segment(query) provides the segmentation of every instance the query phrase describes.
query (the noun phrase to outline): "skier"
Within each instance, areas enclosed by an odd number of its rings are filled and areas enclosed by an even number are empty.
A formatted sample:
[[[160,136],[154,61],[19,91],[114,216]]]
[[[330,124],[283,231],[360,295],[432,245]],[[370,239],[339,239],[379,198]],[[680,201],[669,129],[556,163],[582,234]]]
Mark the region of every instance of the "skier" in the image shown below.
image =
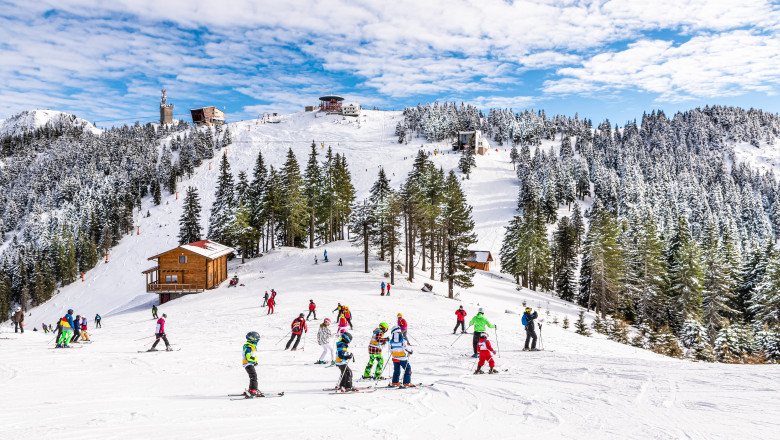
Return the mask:
[[[101,316],[98,314],[97,313],[94,320],[95,324],[96,329],[97,328],[101,328]]]
[[[337,312],[337,316],[340,316],[344,307],[340,302],[339,302],[337,306],[332,312]]]
[[[464,321],[467,314],[464,309],[462,305],[461,305],[457,311],[455,313],[457,317],[457,320],[456,325],[453,331],[454,335],[460,325],[461,331],[461,333],[466,333]]]
[[[474,326],[473,339],[472,337],[473,347],[473,351],[474,353],[472,357],[476,358],[479,357],[478,350],[478,345],[480,334],[484,332],[487,327],[496,328],[496,325],[491,324],[484,316],[483,308],[479,308],[478,313],[472,318],[470,322],[469,327]]]
[[[74,320],[75,325],[73,327],[73,335],[70,342],[73,343],[79,343],[78,340],[80,336],[80,328],[81,316],[77,315]]]
[[[316,313],[316,305],[313,300],[310,300],[309,308],[309,312],[306,318],[308,320],[309,320],[309,316],[314,315],[314,320],[317,320]]]
[[[385,294],[385,286],[386,286],[384,281],[382,281],[381,286],[381,296],[384,296]]]
[[[352,316],[348,306],[347,308],[345,305],[343,312],[343,314],[349,325],[351,331],[353,328],[353,326],[351,320]]]
[[[324,261],[327,262],[328,262],[327,250],[324,250]]]
[[[344,333],[348,324],[348,322],[344,314],[345,313],[341,313],[339,317],[338,329],[338,333],[339,335]]]
[[[56,348],[69,348],[68,342],[69,344],[72,334],[72,330],[74,327],[73,316],[72,318],[73,310],[69,309],[64,317],[60,321],[60,334],[57,341]]]
[[[390,296],[391,283],[390,285],[389,281],[386,286],[387,289],[386,296]]]
[[[90,341],[89,337],[87,333],[87,320],[86,316],[84,316],[81,321],[81,325],[80,330],[81,328],[80,335],[81,339],[85,341]]]
[[[263,395],[258,390],[258,386],[257,375],[255,367],[257,364],[257,344],[259,340],[259,334],[253,331],[246,334],[246,341],[243,347],[243,365],[250,379],[249,387],[245,392],[245,396],[249,398]]]
[[[335,362],[341,372],[341,377],[339,382],[337,388],[343,391],[354,391],[352,383],[352,372],[348,365],[349,359],[353,359],[353,355],[346,350],[348,350],[348,346],[352,339],[352,335],[348,332],[344,332],[341,336],[339,341],[336,346],[337,352]]]
[[[166,351],[172,351],[172,349],[165,333],[165,320],[167,316],[164,312],[162,317],[158,319],[156,327],[156,331],[155,335],[157,338],[152,346],[148,351],[150,352],[157,351],[155,348],[161,339],[163,340],[166,346]]]
[[[43,330],[45,334],[48,334],[48,329],[45,323],[43,323],[42,326]]]
[[[411,382],[412,369],[408,361],[408,354],[413,354],[412,350],[407,348],[407,342],[400,327],[394,327],[391,333],[390,343],[390,349],[393,360],[393,373],[392,380],[389,386],[394,387],[401,387],[400,376],[401,368],[404,368],[403,387],[415,387]]]
[[[318,260],[316,254],[314,257],[314,264],[316,265],[318,264]]]
[[[338,262],[338,266],[343,266],[343,263],[341,258],[339,258]]]
[[[275,303],[275,298],[277,294],[274,289],[271,289],[271,298],[273,298]]]
[[[397,325],[401,330],[403,334],[404,339],[407,339],[407,321],[403,318],[401,313],[398,313],[397,318]]]
[[[303,332],[308,332],[306,321],[304,318],[304,314],[300,313],[299,317],[293,320],[291,324],[291,328],[292,332],[290,339],[286,345],[285,350],[289,349],[289,348],[295,338],[295,343],[293,346],[291,351],[296,351],[301,338]]]
[[[325,318],[323,323],[320,326],[317,337],[318,344],[322,347],[323,351],[319,360],[314,364],[328,364],[325,360],[326,354],[329,353],[331,360],[331,364],[335,364],[334,359],[334,354],[333,349],[329,342],[331,336],[331,332],[329,328],[331,322],[329,318]]]
[[[264,301],[261,307],[266,307],[267,305],[268,299],[269,301],[269,296],[268,291],[265,291],[264,300]]]
[[[153,319],[158,319],[157,310],[157,306],[155,305],[153,305],[152,309]]]
[[[534,321],[538,316],[537,312],[532,313],[532,309],[529,307],[527,307],[523,315],[522,320],[522,324],[524,325],[526,333],[526,339],[523,351],[537,351],[536,347],[537,339],[537,334],[536,336]],[[529,350],[529,342],[531,342],[531,346]]]
[[[499,372],[494,368],[495,364],[492,356],[497,353],[492,347],[488,339],[488,333],[482,332],[479,337],[478,347],[479,351],[479,360],[477,368],[474,374],[485,374],[481,369],[485,362],[488,362],[490,368],[488,374],[494,374]]]
[[[384,346],[388,339],[385,335],[389,328],[387,323],[382,322],[373,332],[372,338],[368,345],[369,359],[362,377],[364,379],[370,379],[373,366],[376,359],[377,364],[374,376],[374,380],[381,380],[385,379],[381,375],[383,369],[384,363],[382,352]]]
[[[235,287],[238,285],[239,279],[237,275],[234,275],[234,276],[229,283],[228,287]]]
[[[269,298],[267,302],[268,310],[267,314],[273,314],[274,312],[275,300],[273,296],[270,298]]]
[[[24,318],[24,313],[21,307],[17,307],[13,316],[12,320],[14,324],[15,333],[18,333],[21,327],[21,333],[24,333],[24,326],[23,322]]]

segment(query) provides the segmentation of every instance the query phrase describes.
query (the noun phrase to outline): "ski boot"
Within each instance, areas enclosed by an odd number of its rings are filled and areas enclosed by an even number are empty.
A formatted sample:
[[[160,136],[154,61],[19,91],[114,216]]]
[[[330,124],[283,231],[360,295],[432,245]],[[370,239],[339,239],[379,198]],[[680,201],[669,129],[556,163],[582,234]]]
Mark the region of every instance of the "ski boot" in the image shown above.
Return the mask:
[[[155,348],[151,348],[146,351],[148,352],[154,352],[159,351]]]
[[[244,394],[246,398],[263,397],[265,396],[258,390],[248,389],[250,390],[245,390]]]
[[[292,348],[291,351],[295,351],[298,349],[296,348]]]
[[[364,380],[371,380],[371,376],[369,375],[363,375],[362,378]]]
[[[407,384],[404,384],[403,387],[406,388],[411,388],[416,387],[416,385],[411,383]]]
[[[172,347],[168,346],[165,351],[169,351],[167,352],[173,351]]]
[[[488,372],[488,374],[497,374],[500,372],[494,368],[490,368]]]
[[[378,381],[382,380],[386,380],[387,378],[380,376],[376,377],[375,376],[373,380]]]
[[[476,353],[470,357],[474,358],[478,358],[479,356],[479,354],[476,354]]]
[[[530,349],[528,348],[523,348],[522,352],[523,351],[530,351]]]
[[[398,388],[402,386],[402,384],[401,383],[394,382],[392,383],[391,383],[386,387],[391,388]]]
[[[541,350],[537,348],[534,348],[529,351],[541,351]]]
[[[475,375],[480,374],[484,374],[484,373],[481,369],[481,367],[478,367],[474,373]]]
[[[335,361],[331,361],[331,366],[332,366],[336,365]]]

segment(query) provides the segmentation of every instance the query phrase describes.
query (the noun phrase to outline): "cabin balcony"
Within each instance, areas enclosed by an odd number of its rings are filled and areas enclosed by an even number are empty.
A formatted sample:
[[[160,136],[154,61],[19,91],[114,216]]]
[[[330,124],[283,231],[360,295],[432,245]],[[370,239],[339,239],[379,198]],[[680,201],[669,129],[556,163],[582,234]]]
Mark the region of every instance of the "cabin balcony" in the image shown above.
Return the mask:
[[[147,292],[162,293],[198,293],[203,292],[203,289],[195,285],[190,284],[172,283],[160,283],[156,281],[147,283]]]

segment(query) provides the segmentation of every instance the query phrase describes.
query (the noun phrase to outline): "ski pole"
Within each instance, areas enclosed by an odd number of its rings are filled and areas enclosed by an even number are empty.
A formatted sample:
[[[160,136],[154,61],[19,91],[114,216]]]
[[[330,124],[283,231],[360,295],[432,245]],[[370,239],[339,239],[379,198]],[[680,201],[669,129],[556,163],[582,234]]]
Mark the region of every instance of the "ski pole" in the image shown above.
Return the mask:
[[[542,325],[543,324],[539,323],[539,328],[540,332],[539,336],[540,348],[542,350],[544,349],[543,345],[542,332]]]
[[[500,354],[499,340],[497,328],[496,326],[496,349],[498,352],[499,359],[501,357]],[[492,359],[492,354],[491,357]]]
[[[466,332],[460,334],[451,345],[452,346],[459,340],[462,335],[467,333],[468,331],[468,329],[470,329],[472,325],[470,324],[468,328],[467,327]]]
[[[134,340],[135,341],[139,341],[155,337],[154,335],[152,336],[146,337]]]
[[[344,375],[348,367],[348,365],[345,365],[345,367],[341,372],[341,374],[337,383],[335,387],[336,390],[338,390],[342,381]],[[354,359],[353,357],[353,361],[354,363]],[[338,364],[337,366],[339,366]]]
[[[144,344],[144,346],[149,345],[160,340],[161,338],[162,337],[158,337],[154,340],[156,341],[154,341]]]
[[[278,341],[275,345],[277,345],[289,335],[293,332],[291,331],[289,332]]]

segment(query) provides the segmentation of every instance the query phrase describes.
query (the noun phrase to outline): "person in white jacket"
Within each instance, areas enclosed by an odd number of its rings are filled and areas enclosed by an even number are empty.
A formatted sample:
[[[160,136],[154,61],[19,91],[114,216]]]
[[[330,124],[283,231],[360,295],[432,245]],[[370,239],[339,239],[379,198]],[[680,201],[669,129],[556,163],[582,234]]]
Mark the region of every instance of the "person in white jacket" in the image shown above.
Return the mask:
[[[319,360],[314,364],[328,364],[325,360],[327,354],[330,352],[331,364],[335,364],[334,359],[334,354],[333,347],[331,346],[329,341],[331,336],[331,332],[329,328],[330,323],[330,319],[326,318],[320,326],[318,331],[317,338],[318,343],[322,348],[323,350]]]

